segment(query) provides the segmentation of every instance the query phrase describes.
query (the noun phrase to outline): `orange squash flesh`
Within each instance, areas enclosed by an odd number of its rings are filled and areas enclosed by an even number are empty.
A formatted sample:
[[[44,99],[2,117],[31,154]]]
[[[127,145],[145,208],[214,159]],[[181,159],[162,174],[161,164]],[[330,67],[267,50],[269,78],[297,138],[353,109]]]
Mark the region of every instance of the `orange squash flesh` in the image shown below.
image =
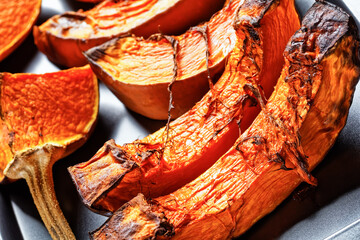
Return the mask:
[[[71,239],[75,238],[62,213],[55,196],[52,174],[52,166],[55,162],[71,153],[85,143],[93,129],[97,118],[99,97],[97,79],[89,66],[51,73],[41,74],[20,74],[0,73],[0,126],[1,130],[0,137],[0,184],[24,178],[28,184],[36,206],[49,232],[54,239]]]
[[[20,45],[30,32],[38,17],[40,13],[41,4],[41,0],[19,0],[15,1],[0,1],[0,34],[1,38],[0,45],[0,62],[4,59]]]
[[[237,48],[239,53],[230,59],[227,68],[222,76],[210,91],[191,110],[171,123],[168,132],[166,127],[163,128],[141,140],[121,146],[115,144],[113,140],[108,141],[97,153],[94,157],[87,162],[78,164],[68,169],[83,201],[88,207],[97,211],[113,212],[141,191],[148,197],[154,197],[169,193],[194,179],[209,167],[224,153],[231,147],[239,135],[239,131],[244,131],[252,122],[259,110],[248,106],[253,104],[254,95],[243,86],[247,84],[260,84],[267,93],[271,92],[280,73],[274,74],[267,74],[269,67],[263,65],[269,65],[274,69],[280,69],[283,64],[283,58],[281,54],[286,45],[287,40],[299,26],[298,17],[293,4],[295,2],[291,1],[282,1],[278,6],[277,2],[269,1],[263,6],[259,5],[250,1],[239,10],[239,19],[246,18],[252,19],[252,24],[261,23],[254,33],[258,40],[240,33],[239,40],[244,44],[244,48]],[[248,56],[245,50],[246,42],[253,44],[253,40],[259,45],[254,56]],[[258,12],[247,13],[248,9],[257,7]],[[262,44],[262,39],[269,39],[268,43]],[[280,14],[287,12],[286,17]],[[281,29],[281,31],[274,31],[274,29]],[[277,45],[272,44],[276,40]],[[263,51],[267,51],[263,56]]]
[[[200,0],[198,1],[186,0],[107,0],[100,3],[92,9],[87,11],[69,12],[52,17],[40,26],[34,28],[34,32],[35,43],[40,51],[46,54],[49,59],[58,64],[69,67],[80,66],[87,64],[82,52],[116,37],[131,33],[140,36],[147,37],[151,34],[161,32],[167,34],[176,34],[186,31],[188,27],[210,18],[212,13],[221,8],[225,0]]]
[[[299,183],[304,180],[315,185],[316,181],[309,173],[322,159],[333,144],[340,131],[344,127],[360,71],[359,47],[358,32],[355,24],[348,14],[331,4],[317,1],[307,13],[300,29],[291,39],[285,51],[285,65],[274,92],[265,106],[260,98],[258,99],[263,109],[251,126],[240,136],[235,145],[210,168],[194,181],[170,194],[148,201],[140,194],[122,207],[101,227],[91,234],[91,239],[139,239],[172,237],[176,239],[215,239],[229,239],[240,235],[262,217],[271,211],[294,190]],[[258,91],[254,85],[254,92]]]
[[[176,80],[172,87],[172,103],[174,107],[171,111],[171,117],[175,119],[190,109],[209,89],[209,78],[221,73],[224,69],[226,59],[233,48],[236,39],[232,24],[237,12],[243,1],[239,0],[226,1],[225,6],[206,23],[191,29],[179,36],[172,37],[178,46],[177,52],[173,52],[172,44],[164,37],[157,35],[145,40],[143,38],[131,37],[118,38],[90,50],[85,53],[88,60],[96,74],[128,108],[140,114],[153,119],[168,119],[169,98],[168,86],[174,79],[174,68],[176,72]]]

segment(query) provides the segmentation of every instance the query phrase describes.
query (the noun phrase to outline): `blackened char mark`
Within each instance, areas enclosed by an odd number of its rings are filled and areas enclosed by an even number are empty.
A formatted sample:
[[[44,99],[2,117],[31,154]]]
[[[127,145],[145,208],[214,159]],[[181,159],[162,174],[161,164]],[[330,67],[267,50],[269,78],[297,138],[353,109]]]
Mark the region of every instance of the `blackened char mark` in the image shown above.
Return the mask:
[[[138,194],[138,195],[118,209],[101,227],[90,233],[90,239],[143,239],[148,236],[148,239],[155,239],[160,236],[168,238],[175,234],[174,228],[168,221],[163,213],[159,213],[152,210],[152,203],[149,203],[142,194]],[[150,233],[145,226],[150,224],[154,226]],[[137,221],[140,217],[143,221]]]
[[[331,53],[331,50],[338,41],[356,28],[354,21],[347,13],[337,6],[327,2],[317,2],[307,12],[302,22],[302,26],[294,35],[285,50],[284,54],[287,59],[292,62],[301,62],[305,65],[311,65],[319,63],[326,55]]]
[[[270,8],[279,4],[279,0],[247,0],[238,8],[236,16],[235,14],[234,24],[233,24],[236,30],[237,29],[239,25],[243,25],[245,22],[250,25],[255,27],[259,27],[260,21],[264,15]],[[259,14],[251,14],[253,15],[248,14],[248,12],[259,12]]]

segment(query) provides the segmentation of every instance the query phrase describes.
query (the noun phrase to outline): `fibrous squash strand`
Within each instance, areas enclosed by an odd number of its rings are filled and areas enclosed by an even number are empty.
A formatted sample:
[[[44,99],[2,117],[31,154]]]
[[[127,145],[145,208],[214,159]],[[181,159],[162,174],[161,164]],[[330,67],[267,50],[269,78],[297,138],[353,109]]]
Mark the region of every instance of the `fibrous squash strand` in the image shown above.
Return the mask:
[[[208,25],[206,24],[202,24],[204,25],[193,27],[190,30],[199,32],[202,36],[205,42],[206,47],[205,51],[206,63],[206,68],[208,81],[210,91],[213,87],[213,82],[211,77],[209,60],[210,54],[209,48],[208,31]]]
[[[177,62],[178,46],[179,42],[174,38],[170,36],[164,36],[164,38],[165,38],[170,42],[173,49],[173,60],[174,64],[173,71],[173,77],[171,81],[168,86],[169,98],[168,116],[166,126],[166,137],[164,147],[166,147],[169,137],[170,126],[171,116],[171,111],[174,107],[173,102],[173,97],[172,88],[177,78],[178,65]]]

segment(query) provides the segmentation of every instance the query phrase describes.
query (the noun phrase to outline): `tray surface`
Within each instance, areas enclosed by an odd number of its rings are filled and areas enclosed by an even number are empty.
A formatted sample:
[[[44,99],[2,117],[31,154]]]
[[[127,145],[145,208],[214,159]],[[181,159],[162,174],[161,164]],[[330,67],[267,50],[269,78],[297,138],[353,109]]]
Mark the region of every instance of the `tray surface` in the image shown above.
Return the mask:
[[[277,209],[257,223],[238,239],[360,239],[360,101],[360,92],[359,87],[354,95],[353,102],[346,125],[335,144],[321,164],[313,171],[313,175],[318,179],[319,183],[317,187],[311,188],[304,184],[293,193],[301,199],[296,201],[294,197],[287,198]],[[165,125],[165,121],[157,121],[148,119],[128,110],[104,85],[100,83],[100,107],[98,124],[93,134],[85,145],[68,157],[56,163],[53,170],[56,193],[65,216],[78,239],[88,239],[88,232],[94,230],[104,222],[106,218],[92,212],[83,206],[67,171],[67,167],[90,159],[102,145],[106,141],[112,138],[119,144],[126,143],[145,136]],[[0,185],[0,239],[23,239],[34,240],[51,239],[38,214],[25,181],[19,181],[9,185]],[[24,72],[41,73],[58,71],[59,67],[50,62],[34,45],[31,34],[20,47],[8,57],[0,63],[0,72]],[[91,8],[91,4],[80,3],[75,0],[43,0],[41,14],[36,25],[39,25],[50,17],[68,10],[86,9]],[[356,0],[333,0],[332,2],[342,7],[360,20],[360,2]],[[304,14],[314,1],[310,0],[295,0],[299,13]]]

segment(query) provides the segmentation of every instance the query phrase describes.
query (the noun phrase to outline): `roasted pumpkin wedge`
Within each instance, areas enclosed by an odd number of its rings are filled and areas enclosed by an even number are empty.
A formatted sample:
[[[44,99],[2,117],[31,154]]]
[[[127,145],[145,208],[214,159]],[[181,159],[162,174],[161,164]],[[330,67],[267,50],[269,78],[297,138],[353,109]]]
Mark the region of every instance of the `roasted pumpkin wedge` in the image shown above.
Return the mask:
[[[98,86],[97,79],[89,66],[81,68],[76,68],[53,73],[39,74],[20,74],[0,73],[0,80],[0,167],[0,183],[10,182],[19,179],[25,179],[29,187],[39,213],[53,239],[75,239],[73,234],[66,220],[63,215],[56,199],[52,175],[52,165],[58,160],[66,156],[78,148],[86,141],[95,125],[98,111]]]
[[[358,31],[354,22],[346,13],[336,6],[321,1],[314,4],[305,16],[300,29],[291,39],[285,51],[285,64],[275,90],[266,105],[260,97],[258,98],[262,111],[247,131],[242,134],[234,146],[211,167],[194,181],[170,194],[148,201],[140,194],[122,207],[101,227],[90,235],[94,239],[148,239],[158,237],[173,237],[177,239],[216,239],[229,239],[240,235],[263,216],[271,211],[284,199],[288,196],[302,180],[315,185],[316,181],[309,173],[321,160],[333,144],[337,136],[345,124],[354,91],[360,72]],[[255,85],[247,85],[258,97],[260,90]],[[247,28],[250,34],[254,30]]]
[[[171,97],[171,118],[177,118],[191,108],[209,89],[209,84],[212,85],[212,79],[223,72],[226,60],[234,46],[236,37],[233,27],[233,23],[239,8],[243,2],[242,0],[226,1],[225,6],[206,23],[192,28],[180,36],[166,37],[162,35],[154,35],[148,39],[139,38],[131,36],[114,39],[102,45],[89,50],[85,54],[95,73],[114,93],[128,108],[140,114],[153,119],[167,119],[169,114],[169,103]],[[171,82],[171,89],[167,88]],[[172,96],[168,95],[170,89]]]
[[[19,46],[23,42],[30,32],[38,17],[40,13],[41,4],[41,0],[19,0],[15,1],[0,1],[0,33],[1,37],[0,46],[0,62],[5,58]]]
[[[132,33],[138,36],[148,37],[150,34],[161,32],[165,34],[178,34],[186,31],[189,27],[206,20],[210,18],[212,14],[222,7],[224,0],[200,0],[196,1],[190,0],[106,0],[91,9],[87,11],[69,12],[52,17],[39,27],[35,26],[33,32],[36,44],[39,50],[46,54],[49,59],[58,64],[69,67],[80,66],[87,64],[82,52],[90,48],[122,35]]]
[[[280,74],[283,63],[282,53],[290,36],[299,28],[300,24],[298,16],[294,7],[294,1],[267,1],[265,5],[250,0],[245,2],[238,12],[238,19],[251,19],[251,26],[256,25],[251,36],[240,30],[238,34],[239,44],[229,61],[228,65],[223,75],[210,91],[188,112],[165,127],[141,140],[121,146],[115,144],[113,140],[108,141],[88,162],[78,164],[68,169],[84,202],[88,207],[98,211],[114,211],[127,201],[141,192],[150,197],[162,195],[173,191],[194,179],[209,167],[224,153],[231,147],[239,135],[239,124],[243,132],[251,123],[260,109],[250,109],[254,99],[252,92],[243,87],[248,84],[261,85],[266,92],[270,93]],[[272,67],[273,73],[268,74]],[[247,50],[253,46],[253,51]]]

